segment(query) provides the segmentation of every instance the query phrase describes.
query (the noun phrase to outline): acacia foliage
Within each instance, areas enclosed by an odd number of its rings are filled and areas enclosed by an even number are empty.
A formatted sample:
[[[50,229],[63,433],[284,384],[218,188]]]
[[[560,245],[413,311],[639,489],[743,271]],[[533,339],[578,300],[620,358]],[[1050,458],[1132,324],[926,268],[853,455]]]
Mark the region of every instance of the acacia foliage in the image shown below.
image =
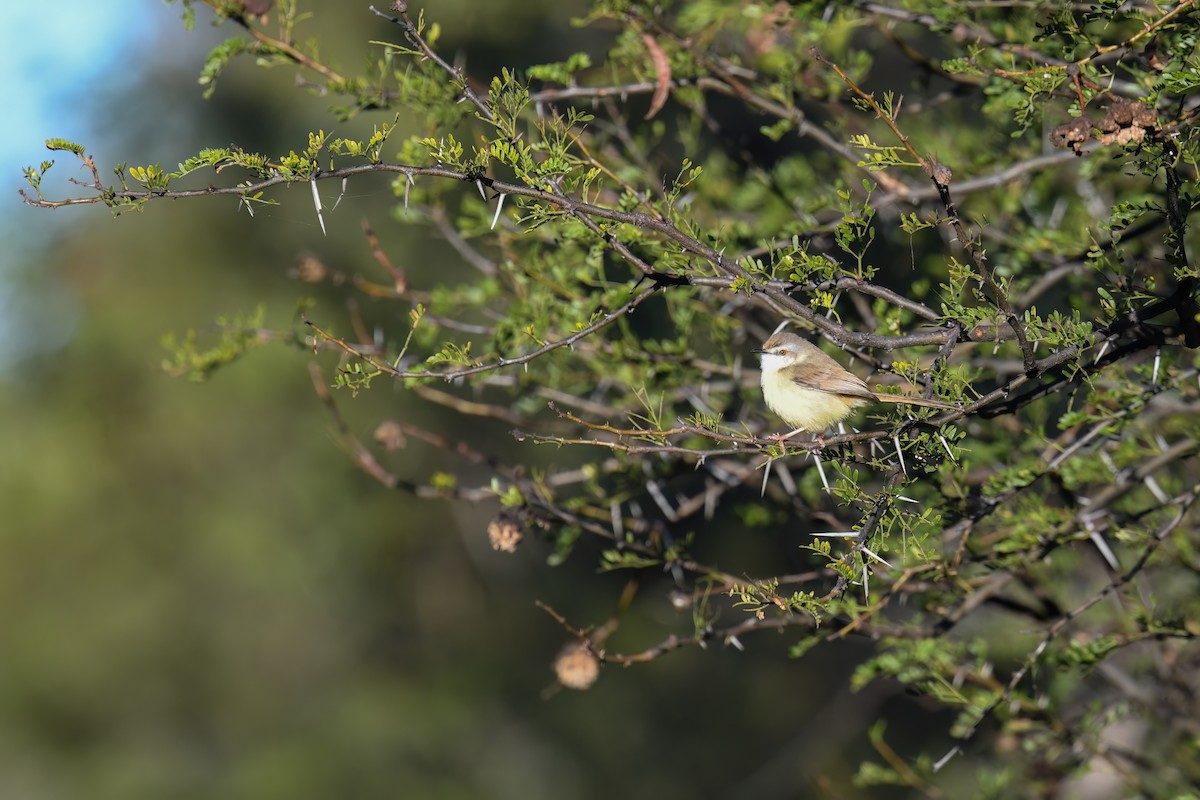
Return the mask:
[[[118,165],[109,181],[79,144],[50,140],[91,170],[84,195],[56,201],[42,192],[51,161],[28,169],[28,202],[46,207],[101,202],[120,212],[160,199],[228,195],[250,214],[284,184],[393,179],[395,207],[387,224],[429,226],[453,246],[462,264],[400,271],[371,235],[359,276],[347,281],[318,262],[303,263],[296,276],[403,312],[372,342],[355,314],[315,305],[299,330],[268,336],[261,317],[222,320],[222,341],[171,340],[170,371],[202,377],[271,340],[312,348],[336,368],[316,385],[357,465],[387,488],[496,506],[488,532],[498,550],[544,546],[551,564],[578,557],[638,576],[641,589],[613,599],[613,618],[597,629],[547,608],[577,643],[558,662],[563,685],[586,688],[602,663],[639,664],[700,643],[751,645],[756,632],[785,630],[797,657],[840,637],[866,637],[876,644],[854,684],[892,678],[957,713],[944,750],[902,761],[879,729],[871,733],[883,761],[861,766],[863,783],[900,783],[937,797],[944,766],[981,734],[1016,757],[978,770],[976,790],[1000,796],[1047,794],[1077,773],[1102,774],[1142,795],[1166,796],[1200,780],[1196,702],[1198,421],[1196,237],[1189,224],[1196,199],[1200,73],[1196,4],[895,3],[595,2],[581,19],[605,45],[546,64],[513,64],[492,77],[468,73],[439,46],[444,19],[402,1],[376,13],[384,27],[369,68],[352,76],[300,38],[343,9],[209,0],[217,19],[241,30],[211,54],[200,79],[210,92],[234,58],[293,67],[309,87],[335,98],[331,122],[366,113],[378,118],[374,136],[360,141],[307,131],[286,156],[214,146],[174,168]],[[851,432],[782,441],[762,406],[750,350],[786,320],[872,381],[957,404],[959,410],[872,409]],[[350,395],[396,384],[449,412],[442,430],[382,419],[371,443],[356,437],[337,412]],[[623,612],[667,590],[678,604],[680,624],[643,649],[617,648]],[[413,436],[449,451],[463,466],[412,482],[391,471],[388,460]],[[790,550],[764,571],[723,540],[769,530]],[[513,442],[459,440],[457,415],[502,420]],[[333,218],[315,202],[322,228]]]

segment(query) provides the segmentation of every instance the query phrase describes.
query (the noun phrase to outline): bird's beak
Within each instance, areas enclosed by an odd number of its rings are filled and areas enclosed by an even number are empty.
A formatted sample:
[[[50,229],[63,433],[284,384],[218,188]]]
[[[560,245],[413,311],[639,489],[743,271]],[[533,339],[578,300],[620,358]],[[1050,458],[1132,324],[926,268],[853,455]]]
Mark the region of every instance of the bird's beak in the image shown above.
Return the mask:
[[[762,354],[767,352],[767,351],[761,348],[756,348],[751,350],[751,352],[755,354]]]

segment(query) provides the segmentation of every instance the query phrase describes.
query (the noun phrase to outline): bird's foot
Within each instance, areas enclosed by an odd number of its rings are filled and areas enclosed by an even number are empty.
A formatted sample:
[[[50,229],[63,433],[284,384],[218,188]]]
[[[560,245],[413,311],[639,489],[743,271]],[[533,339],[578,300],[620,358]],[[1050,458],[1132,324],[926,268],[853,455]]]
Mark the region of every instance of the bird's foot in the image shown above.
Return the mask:
[[[773,434],[766,437],[767,439],[775,442],[781,444],[800,433],[805,431],[804,427],[799,427],[785,434]]]

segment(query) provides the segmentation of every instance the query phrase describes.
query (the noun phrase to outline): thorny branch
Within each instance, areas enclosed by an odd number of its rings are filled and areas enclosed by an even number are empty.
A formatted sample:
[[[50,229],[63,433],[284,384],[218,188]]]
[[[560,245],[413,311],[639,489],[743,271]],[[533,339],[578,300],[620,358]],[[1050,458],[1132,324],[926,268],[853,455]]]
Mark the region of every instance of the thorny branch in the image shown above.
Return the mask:
[[[1032,650],[1004,687],[991,702],[979,712],[978,717],[961,738],[961,742],[969,741],[977,732],[981,724],[1006,702],[1031,669],[1035,667],[1046,650],[1071,622],[1109,596],[1121,590],[1143,571],[1151,557],[1166,538],[1170,535],[1183,523],[1188,511],[1200,495],[1194,490],[1170,500],[1167,506],[1176,508],[1173,517],[1159,528],[1141,554],[1136,563],[1125,572],[1113,578],[1111,582],[1079,606],[1060,616],[1048,628],[1042,639]],[[960,749],[961,743],[938,762],[943,764],[947,758]]]
[[[953,676],[985,692],[964,741],[1007,706],[1033,708],[1017,689],[1075,621],[1133,583],[1170,535],[1184,529],[1198,493],[1171,486],[1172,473],[1193,474],[1198,444],[1190,428],[1129,433],[1142,406],[1196,375],[1176,363],[1173,384],[1159,384],[1157,352],[1151,379],[1126,380],[1111,414],[1094,402],[1015,470],[958,461],[983,423],[1008,423],[1008,437],[1040,436],[1018,412],[1055,394],[1075,408],[1077,396],[1109,389],[1116,367],[1195,334],[1195,279],[1185,278],[1140,306],[1133,303],[1040,358],[1024,320],[1037,299],[1072,290],[1094,258],[1115,252],[1118,240],[1168,228],[1168,262],[1181,275],[1189,269],[1183,243],[1192,210],[1181,183],[1194,177],[1171,157],[1162,159],[1167,201],[1134,224],[1068,255],[1035,254],[1045,270],[1022,288],[993,274],[981,241],[1008,247],[1007,231],[969,225],[950,194],[951,170],[919,150],[899,123],[898,105],[885,107],[833,62],[812,51],[886,126],[933,184],[923,188],[883,175],[880,209],[939,201],[938,225],[970,254],[989,320],[951,313],[866,277],[835,272],[832,280],[789,281],[745,269],[744,263],[789,244],[793,230],[774,230],[736,256],[692,226],[683,204],[656,212],[662,184],[640,191],[627,174],[604,163],[605,148],[568,129],[573,147],[620,191],[572,195],[555,182],[521,184],[447,167],[385,162],[311,172],[301,178],[276,172],[236,187],[162,191],[106,188],[89,157],[93,196],[56,201],[24,197],[40,208],[212,195],[246,197],[297,181],[342,180],[379,173],[477,184],[486,202],[513,195],[538,206],[553,219],[573,219],[630,276],[629,300],[530,350],[438,370],[413,368],[382,345],[354,343],[308,321],[314,350],[336,349],[387,377],[409,380],[418,396],[463,414],[505,422],[519,441],[606,449],[604,457],[535,477],[480,447],[407,422],[393,422],[396,447],[413,438],[488,474],[485,487],[426,485],[400,479],[350,430],[316,366],[312,382],[340,444],[357,468],[382,485],[424,497],[482,502],[515,489],[520,505],[505,510],[541,532],[568,526],[603,544],[614,558],[637,556],[642,570],[660,570],[672,578],[683,606],[698,608],[717,595],[741,598],[758,613],[718,626],[715,615],[695,614],[693,630],[626,654],[607,645],[620,613],[599,629],[578,628],[545,603],[541,607],[600,661],[625,665],[650,661],[681,648],[720,643],[740,647],[740,636],[796,628],[823,642],[852,635],[919,642],[944,638],[983,606],[1020,614],[1046,629],[1005,683],[986,669]],[[529,390],[548,402],[553,419],[419,383],[479,376],[478,392],[524,390],[519,373],[538,357],[569,347],[591,356],[616,350],[601,334],[657,295],[690,296],[720,298],[751,335],[775,315],[802,322],[842,348],[937,347],[932,367],[903,372],[914,385],[932,394],[938,376],[955,366],[977,370],[963,391],[976,396],[959,410],[809,441],[762,436],[753,423],[729,428],[718,413],[641,426],[633,409],[620,408],[603,389],[574,396],[549,385]],[[667,16],[634,5],[624,23],[653,41],[659,80],[543,88],[529,93],[539,123],[561,121],[555,103],[590,102],[613,113],[597,126],[647,175],[654,168],[627,127],[617,101],[655,93],[656,112],[665,91],[727,96],[758,114],[790,122],[792,130],[841,162],[875,178],[850,147],[798,107],[794,99],[771,91],[756,71],[673,29]],[[850,545],[820,569],[772,578],[742,577],[694,559],[680,542],[723,504],[754,493],[768,464],[779,476],[763,503],[807,535],[813,519],[829,523]],[[1165,10],[1134,9],[1143,21],[1071,64],[1021,42],[1004,41],[982,24],[963,22],[954,35],[1076,78],[1054,92],[1085,105],[1085,92],[1101,91],[1078,70],[1143,47],[1196,9],[1192,0]],[[1061,603],[1039,584],[1038,570],[1054,555],[1070,548],[1103,555],[1108,583],[1082,603]],[[490,96],[430,46],[400,0],[394,16],[370,9],[401,28],[410,55],[436,66],[481,119],[493,120]],[[955,184],[957,196],[999,188],[1076,160],[1075,151],[1026,157]],[[789,456],[822,457],[839,469],[864,468],[871,475],[822,487],[840,502],[836,507],[786,469]],[[456,230],[444,208],[421,211],[481,276],[505,279],[506,261],[483,253]],[[735,399],[752,392],[755,376],[738,362],[718,374],[698,368],[704,384],[672,387],[671,399],[689,402],[715,385]],[[881,548],[905,532],[900,503],[918,504],[932,549],[919,561]],[[368,247],[393,284],[349,283],[370,297],[421,301],[367,228]],[[327,91],[345,91],[342,78],[281,39],[255,31],[245,18],[233,17],[264,47],[325,78]],[[931,14],[858,0],[852,5],[881,26],[898,20],[940,33],[945,20]],[[1033,71],[987,69],[983,79],[953,75],[893,35],[903,54],[954,85],[952,97],[990,80]],[[1019,546],[1010,528],[1020,526],[1025,497],[1036,497],[1057,516]],[[850,298],[862,330],[806,300],[819,293]],[[666,268],[647,256],[622,225],[683,255]],[[1151,444],[1133,465],[1117,467],[1118,446],[1141,434]],[[831,236],[838,223],[835,214],[810,217],[799,240]],[[667,79],[665,46],[684,54],[699,74]],[[1109,541],[1129,529],[1142,532],[1134,566],[1120,571],[1132,553]],[[911,785],[936,791],[891,750],[880,750]],[[930,327],[909,332],[877,323],[896,310]],[[1163,133],[1194,123],[1197,108],[1181,102]],[[1191,637],[1189,631],[1123,631],[1122,645],[1158,636]],[[1014,340],[1022,358],[988,359],[981,351]],[[1104,90],[1140,97],[1141,87],[1116,77]],[[645,361],[697,367],[696,360],[657,352]],[[863,598],[845,591],[862,569]],[[1079,475],[1097,462],[1108,466],[1100,478]],[[1175,512],[1161,528],[1147,528],[1166,508]],[[869,354],[853,353],[872,368],[889,367]],[[1195,410],[1193,395],[1176,401],[1187,413]],[[430,317],[437,324],[467,330],[466,324]],[[772,175],[768,191],[788,200]]]
[[[960,245],[970,254],[982,281],[992,294],[997,305],[1004,314],[1021,349],[1027,375],[1034,375],[1036,370],[1032,345],[1029,341],[1023,324],[1011,307],[1006,293],[995,281],[987,265],[984,251],[970,236],[950,195],[949,187],[952,177],[950,169],[919,153],[900,128],[893,113],[883,108],[870,93],[863,90],[836,65],[813,48],[811,52],[813,57],[833,70],[859,98],[873,110],[933,182],[948,216],[947,221],[953,229]]]

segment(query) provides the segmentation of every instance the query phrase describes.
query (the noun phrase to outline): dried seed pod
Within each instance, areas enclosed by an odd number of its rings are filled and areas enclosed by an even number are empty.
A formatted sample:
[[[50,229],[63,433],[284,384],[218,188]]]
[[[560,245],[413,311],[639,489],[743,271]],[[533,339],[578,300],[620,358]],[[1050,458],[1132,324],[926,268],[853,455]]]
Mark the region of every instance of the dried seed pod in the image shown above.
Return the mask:
[[[523,539],[524,534],[519,524],[512,518],[506,515],[500,515],[490,522],[487,529],[488,538],[493,549],[510,553],[514,552]]]
[[[599,661],[591,651],[583,644],[579,642],[572,642],[563,648],[554,662],[554,670],[558,680],[564,687],[577,690],[585,690],[591,687],[599,676]]]

